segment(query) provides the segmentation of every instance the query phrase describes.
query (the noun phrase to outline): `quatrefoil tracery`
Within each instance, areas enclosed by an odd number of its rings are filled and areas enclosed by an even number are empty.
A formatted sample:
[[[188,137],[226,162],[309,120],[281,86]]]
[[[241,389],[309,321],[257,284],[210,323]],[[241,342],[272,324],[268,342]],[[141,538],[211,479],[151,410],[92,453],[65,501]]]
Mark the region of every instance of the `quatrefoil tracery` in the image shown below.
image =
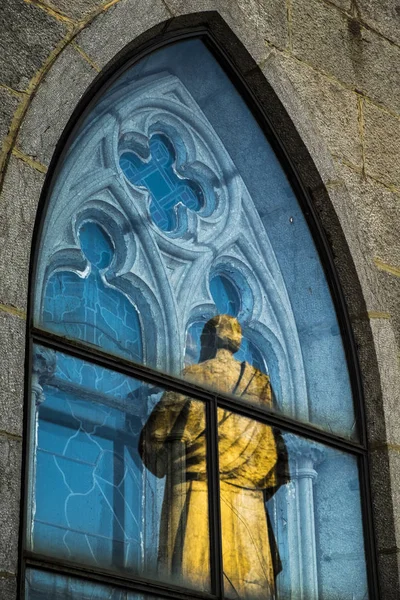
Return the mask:
[[[173,144],[165,134],[155,134],[150,137],[149,144],[149,158],[145,160],[133,151],[124,151],[120,157],[120,166],[125,176],[131,184],[148,190],[151,198],[149,210],[153,222],[163,231],[173,231],[177,226],[177,209],[181,204],[188,209],[197,212],[203,208],[205,203],[204,193],[200,184],[192,179],[186,178],[181,174],[182,168]]]

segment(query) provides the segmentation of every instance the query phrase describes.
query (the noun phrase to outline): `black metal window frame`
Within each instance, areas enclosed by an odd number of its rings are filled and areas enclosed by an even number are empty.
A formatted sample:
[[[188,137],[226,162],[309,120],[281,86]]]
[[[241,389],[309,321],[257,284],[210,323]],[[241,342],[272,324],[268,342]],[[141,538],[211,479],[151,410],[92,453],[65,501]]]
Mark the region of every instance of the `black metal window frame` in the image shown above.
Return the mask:
[[[219,21],[216,28],[211,26],[213,12],[201,15],[201,24],[187,24],[187,19],[171,19],[146,40],[139,40],[99,76],[76,108],[56,148],[42,192],[34,231],[30,270],[25,371],[24,457],[21,514],[19,578],[18,597],[24,598],[25,582],[25,571],[27,567],[80,578],[162,598],[175,598],[182,600],[193,598],[212,599],[223,598],[223,586],[219,489],[217,409],[221,407],[357,457],[359,468],[361,502],[370,600],[379,600],[371,498],[367,438],[361,377],[356,349],[346,305],[335,266],[331,249],[313,204],[310,192],[303,184],[290,155],[275,132],[273,122],[274,116],[267,113],[262,103],[253,92],[232,54],[230,43],[235,40],[235,52],[242,52],[245,62],[252,61],[254,70],[259,68],[228,27]],[[80,124],[100,97],[122,73],[143,58],[156,50],[179,41],[192,38],[202,39],[242,96],[275,152],[300,204],[318,252],[331,293],[336,311],[348,365],[359,436],[359,442],[350,440],[288,417],[252,406],[232,395],[216,393],[189,383],[179,378],[127,360],[110,355],[98,348],[53,334],[35,327],[33,323],[33,310],[35,279],[40,238],[48,201],[63,159]],[[37,554],[26,550],[28,491],[28,454],[31,442],[31,395],[30,382],[34,344],[38,344],[157,386],[185,394],[204,403],[209,434],[207,440],[209,492],[210,552],[212,594],[198,592],[140,577],[127,577],[110,570],[86,566]]]

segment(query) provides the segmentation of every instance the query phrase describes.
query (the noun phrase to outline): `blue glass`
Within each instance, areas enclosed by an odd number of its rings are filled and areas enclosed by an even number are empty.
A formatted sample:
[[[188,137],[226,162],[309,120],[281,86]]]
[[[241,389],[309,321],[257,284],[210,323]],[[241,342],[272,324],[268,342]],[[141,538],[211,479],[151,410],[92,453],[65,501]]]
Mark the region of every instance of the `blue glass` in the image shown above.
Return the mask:
[[[245,294],[246,289],[240,289],[240,285],[236,285],[227,277],[222,274],[218,274],[210,279],[210,291],[215,303],[217,314],[226,314],[238,318],[242,328],[243,338],[239,351],[235,354],[235,358],[240,361],[245,361],[256,367],[263,372],[268,373],[268,361],[267,357],[263,358],[262,354],[255,344],[248,337],[250,333],[247,327],[248,317],[251,313],[252,306],[247,306],[246,312],[243,309],[246,303],[242,298]],[[200,337],[197,345],[200,345]],[[249,300],[246,298],[248,305]]]
[[[325,274],[302,210],[270,143],[232,83],[200,38],[174,43],[146,57],[127,70],[107,90],[81,124],[59,170],[48,205],[39,252],[34,321],[36,326],[180,377],[185,366],[201,362],[200,340],[204,325],[217,314],[229,314],[240,322],[243,337],[227,374],[220,370],[208,386],[235,392],[240,362],[249,363],[268,376],[278,410],[290,417],[357,440],[357,429],[347,365],[340,330]],[[33,528],[29,533],[30,550],[115,570],[163,579],[158,571],[160,523],[169,523],[160,514],[168,476],[155,478],[143,465],[138,452],[139,433],[163,391],[59,353],[54,377],[34,375],[36,389],[42,385],[43,397],[37,413],[36,459],[31,470]],[[282,433],[290,459],[281,458],[287,482],[267,501],[283,567],[277,579],[278,598],[368,598],[356,458]],[[265,507],[262,503],[261,518],[249,531],[258,533],[265,525]],[[191,486],[201,488],[204,480],[192,476]],[[178,494],[181,503],[190,503],[190,495]],[[269,380],[257,372],[265,392]],[[232,386],[222,387],[232,373]],[[204,517],[191,521],[206,526]],[[203,589],[209,591],[208,571]],[[178,577],[174,583],[191,585]],[[64,583],[57,583],[61,598]]]
[[[158,562],[160,519],[166,478],[154,475],[145,468],[139,452],[140,433],[152,409],[164,391],[136,380],[61,353],[53,353],[56,366],[54,374],[43,386],[43,394],[37,416],[37,436],[33,468],[32,495],[32,526],[28,536],[32,550],[41,554],[131,574],[151,576],[157,579],[173,579],[174,583],[190,586],[189,573],[179,575],[160,570]],[[207,515],[202,514],[202,524],[208,537]],[[208,576],[208,565],[204,564],[203,580],[207,586]],[[40,347],[35,347],[35,356],[43,356]],[[201,404],[193,400],[202,412]]]
[[[132,152],[124,152],[120,158],[120,165],[126,177],[133,185],[146,188],[150,193],[151,198],[150,207],[150,215],[156,225],[164,231],[172,231],[176,226],[176,204],[181,203],[191,210],[198,211],[203,207],[203,193],[200,186],[190,179],[184,179],[180,173],[176,158],[176,153],[172,144],[167,137],[160,135],[152,135],[149,144],[150,156],[149,160],[143,160],[136,154]]]
[[[241,307],[241,301],[239,293],[234,284],[227,278],[221,275],[219,275],[211,279],[210,284],[210,291],[215,303],[218,313],[223,314],[228,314],[232,316],[237,316]]]
[[[141,327],[137,311],[132,302],[121,292],[106,284],[105,273],[113,260],[114,252],[111,240],[100,226],[93,222],[85,222],[79,230],[79,239],[81,248],[90,265],[90,272],[83,277],[71,271],[60,271],[51,276],[48,281],[43,306],[43,326],[59,334],[88,342],[109,351],[140,362],[142,358],[142,338]]]
[[[81,248],[84,254],[91,264],[93,268],[101,270],[109,266],[112,260],[114,253],[113,245],[111,240],[102,228],[98,224],[89,221],[84,223],[79,230],[79,236]]]
[[[279,489],[267,503],[267,508],[277,543],[281,565],[281,570],[276,579],[277,599],[296,598],[300,588],[305,598],[317,598],[321,600],[331,600],[335,598],[351,598],[355,600],[369,600],[361,510],[358,465],[355,457],[295,435],[282,432],[288,455],[290,481]],[[300,538],[293,537],[293,531],[297,526],[301,532]]]
[[[34,459],[31,506],[34,521],[28,536],[31,551],[77,563],[105,567],[128,576],[137,575],[164,580],[199,590],[199,581],[208,582],[208,565],[202,563],[203,573],[160,570],[161,536],[167,516],[180,522],[186,514],[186,531],[191,537],[191,544],[208,546],[207,515],[197,513],[201,504],[207,512],[208,503],[204,461],[205,449],[204,411],[200,402],[152,387],[132,378],[121,379],[113,372],[57,352],[55,373],[43,385],[43,394],[37,417],[37,440]],[[222,538],[224,555],[229,557],[237,541],[244,553],[256,539],[265,546],[257,555],[268,561],[266,510],[270,517],[282,567],[276,579],[277,598],[294,597],[300,588],[306,596],[330,600],[336,594],[340,599],[347,594],[357,600],[368,599],[357,462],[355,457],[281,430],[277,458],[279,491],[273,488],[265,496],[263,487],[244,485],[241,479],[265,477],[271,458],[268,452],[260,454],[257,438],[265,434],[253,420],[218,409],[218,425],[225,430],[219,461],[223,491],[224,511]],[[139,454],[140,436],[153,410],[158,410],[159,420],[150,425],[159,441],[167,404],[172,410],[186,399],[197,420],[187,413],[185,419],[182,471],[177,470],[175,461],[162,477],[149,470],[158,443]],[[88,583],[30,571],[28,600],[50,597],[83,598],[90,593],[100,600],[107,589]],[[225,440],[234,418],[231,445],[228,449]],[[119,599],[119,590],[108,588],[109,597]],[[166,429],[164,441],[167,448],[173,439]],[[174,418],[171,423],[177,443],[179,435]],[[260,516],[255,537],[253,513]],[[200,454],[203,458],[203,471],[198,471]],[[224,528],[232,521],[233,529],[226,534]],[[169,500],[171,494],[175,501],[180,498],[179,506]],[[247,555],[237,558],[246,565]],[[169,456],[177,457],[176,448]],[[226,538],[233,547],[226,548]]]
[[[92,582],[79,578],[69,577],[62,575],[44,571],[27,569],[25,588],[26,586],[25,600],[146,600],[156,600],[156,597],[134,593],[119,587],[110,587],[112,586]]]
[[[130,68],[109,87],[80,126],[61,166],[48,206],[39,255],[37,296],[35,300],[35,325],[67,337],[94,344],[111,353],[180,376],[185,365],[200,359],[199,341],[203,324],[217,313],[234,315],[241,324],[244,340],[235,358],[251,363],[270,376],[279,408],[284,414],[355,440],[358,434],[349,376],[340,329],[326,278],[308,226],[294,192],[268,140],[236,88],[201,40],[193,39],[173,44],[153,53]]]
[[[185,366],[198,363],[200,358],[200,340],[203,329],[205,324],[205,320],[192,323],[189,327],[187,331],[186,337],[185,360]]]

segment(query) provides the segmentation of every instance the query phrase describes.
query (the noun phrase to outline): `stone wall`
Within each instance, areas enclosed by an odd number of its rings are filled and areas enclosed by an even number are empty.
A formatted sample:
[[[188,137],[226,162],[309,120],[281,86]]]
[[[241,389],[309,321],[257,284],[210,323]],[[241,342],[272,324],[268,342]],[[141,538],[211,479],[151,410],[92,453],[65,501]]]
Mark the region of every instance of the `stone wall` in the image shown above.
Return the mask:
[[[151,28],[154,36],[172,18],[197,11],[217,11],[248,51],[259,68],[249,61],[246,76],[256,94],[263,95],[260,71],[273,89],[263,100],[275,109],[276,128],[287,146],[298,147],[297,166],[311,194],[332,247],[355,333],[363,376],[371,458],[372,486],[382,599],[398,599],[398,567],[400,563],[400,408],[399,404],[400,282],[400,246],[399,242],[400,190],[400,7],[396,0],[110,0],[6,0],[0,4],[0,134],[3,148],[0,157],[0,327],[2,368],[0,374],[0,598],[10,600],[16,596],[16,581],[23,416],[25,338],[30,246],[41,189],[59,137],[85,91],[109,61],[134,39]],[[286,128],[286,113],[297,129],[301,142]],[[321,178],[314,177],[307,164],[310,156]],[[230,50],[235,61],[234,44]],[[246,60],[240,66],[246,71]]]

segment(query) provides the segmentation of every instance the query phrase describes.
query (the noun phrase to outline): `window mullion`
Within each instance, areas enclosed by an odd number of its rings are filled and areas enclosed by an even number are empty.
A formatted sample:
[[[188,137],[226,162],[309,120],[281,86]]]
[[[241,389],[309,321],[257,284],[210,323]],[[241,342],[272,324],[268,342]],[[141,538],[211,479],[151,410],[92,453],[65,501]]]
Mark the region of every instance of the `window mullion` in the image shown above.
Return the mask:
[[[103,367],[152,384],[161,387],[166,390],[173,390],[185,394],[194,399],[207,402],[215,396],[215,392],[161,371],[108,354],[100,349],[75,340],[70,340],[38,328],[32,328],[31,333],[34,342],[41,345],[83,360],[89,361]],[[269,412],[255,405],[243,401],[240,397],[218,392],[218,401],[221,407],[244,416],[258,420],[287,431],[353,454],[366,454],[366,448],[363,444],[316,427],[312,424],[296,420],[286,415],[275,412]]]
[[[177,586],[163,582],[149,580],[144,578],[136,577],[128,577],[124,574],[120,574],[106,569],[102,569],[89,565],[77,564],[51,557],[25,552],[24,557],[24,563],[25,569],[33,569],[37,571],[42,571],[76,579],[81,579],[95,583],[114,586],[125,591],[128,590],[138,594],[142,594],[153,600],[160,599],[187,600],[215,600],[215,597],[208,593]],[[21,595],[21,599],[26,596]],[[23,585],[26,584],[22,579]]]
[[[222,550],[221,513],[220,501],[219,466],[218,441],[218,423],[217,412],[218,410],[216,398],[206,403],[207,443],[208,469],[209,518],[210,544],[210,562],[212,589],[218,598],[223,598],[223,573]]]

